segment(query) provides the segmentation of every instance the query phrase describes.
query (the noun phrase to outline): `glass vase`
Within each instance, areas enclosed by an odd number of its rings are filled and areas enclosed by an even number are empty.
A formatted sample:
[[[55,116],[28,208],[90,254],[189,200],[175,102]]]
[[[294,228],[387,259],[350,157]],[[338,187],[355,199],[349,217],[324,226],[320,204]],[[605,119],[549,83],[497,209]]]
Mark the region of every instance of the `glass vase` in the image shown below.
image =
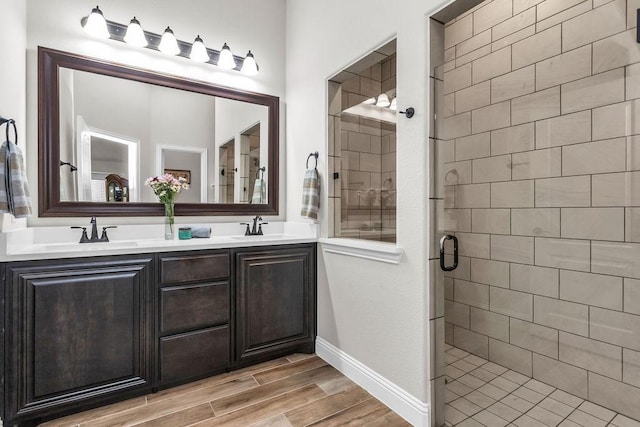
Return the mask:
[[[165,211],[165,227],[164,236],[165,240],[172,240],[175,238],[174,229],[174,203],[168,203],[164,205]]]

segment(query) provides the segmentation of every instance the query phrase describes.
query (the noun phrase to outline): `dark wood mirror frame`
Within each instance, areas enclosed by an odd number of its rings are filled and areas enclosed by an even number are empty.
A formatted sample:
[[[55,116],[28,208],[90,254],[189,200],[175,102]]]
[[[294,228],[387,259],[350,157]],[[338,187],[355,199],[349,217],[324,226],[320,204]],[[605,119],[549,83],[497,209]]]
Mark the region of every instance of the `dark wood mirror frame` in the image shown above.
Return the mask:
[[[175,76],[134,68],[70,53],[38,47],[38,99],[39,163],[38,182],[39,217],[106,216],[161,216],[165,214],[162,204],[138,202],[132,203],[82,202],[60,201],[60,178],[59,169],[60,153],[59,68],[67,68],[121,78],[261,105],[268,107],[268,153],[267,180],[269,187],[267,204],[195,203],[175,203],[175,214],[181,216],[209,216],[232,215],[278,215],[279,97],[237,90]]]

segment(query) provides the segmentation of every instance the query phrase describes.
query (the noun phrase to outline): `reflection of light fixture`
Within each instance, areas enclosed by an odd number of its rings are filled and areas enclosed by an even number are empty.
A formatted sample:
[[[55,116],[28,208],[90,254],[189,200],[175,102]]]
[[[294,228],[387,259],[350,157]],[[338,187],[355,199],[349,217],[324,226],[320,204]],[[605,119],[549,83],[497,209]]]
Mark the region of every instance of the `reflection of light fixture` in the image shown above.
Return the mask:
[[[363,104],[368,105],[374,105],[376,102],[376,98],[374,97],[370,98],[369,98],[362,102]]]
[[[198,62],[209,62],[210,58],[207,52],[207,50],[202,40],[199,35],[195,39],[191,49],[190,58],[191,59]]]
[[[177,40],[172,30],[168,26],[165,30],[162,36],[158,49],[162,52],[171,55],[176,55],[181,52],[178,46]]]
[[[219,55],[218,63],[217,65],[222,68],[227,69],[234,69],[237,65],[234,58],[232,53],[227,43],[224,43]]]
[[[102,12],[97,5],[91,12],[83,26],[84,30],[89,34],[96,37],[107,39],[111,36],[108,30],[106,21]]]
[[[125,42],[131,45],[138,47],[146,47],[148,43],[145,36],[142,28],[139,21],[135,17],[131,20],[124,37]]]
[[[259,68],[251,51],[249,50],[244,60],[243,65],[241,71],[243,73],[250,76],[255,75],[258,73]]]
[[[393,98],[389,107],[390,110],[396,111],[397,109],[397,102],[396,97],[393,97]]]
[[[378,107],[389,107],[390,105],[390,103],[388,95],[385,93],[383,93],[379,95],[377,101],[375,105]]]
[[[252,52],[248,52],[245,58],[233,55],[228,45],[225,43],[221,50],[207,49],[199,35],[192,44],[177,39],[168,25],[163,34],[144,31],[135,16],[128,25],[106,20],[101,10],[96,6],[89,15],[81,19],[81,25],[86,32],[94,36],[128,43],[133,46],[146,47],[153,50],[157,50],[170,55],[175,55],[201,62],[219,66],[224,69],[233,69],[247,75],[254,75],[258,73],[259,69]]]

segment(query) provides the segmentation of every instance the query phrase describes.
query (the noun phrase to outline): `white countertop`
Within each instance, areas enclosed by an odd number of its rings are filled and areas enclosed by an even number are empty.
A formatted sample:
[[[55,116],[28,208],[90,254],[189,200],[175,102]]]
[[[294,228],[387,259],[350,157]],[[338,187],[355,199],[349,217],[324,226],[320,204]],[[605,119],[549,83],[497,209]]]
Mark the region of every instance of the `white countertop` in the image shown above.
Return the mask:
[[[172,240],[164,240],[164,225],[146,225],[124,226],[108,230],[110,242],[79,243],[81,231],[67,227],[38,227],[21,229],[0,234],[0,262],[28,260],[85,257],[107,255],[134,254],[176,251],[278,245],[317,242],[319,234],[319,225],[310,223],[284,222],[271,222],[263,227],[264,236],[243,236],[244,228],[237,223],[193,224],[210,226],[212,230],[211,237],[182,240],[177,239],[177,229],[191,224],[175,224],[176,238]],[[98,218],[98,230],[100,235],[101,227],[109,225],[108,218]]]

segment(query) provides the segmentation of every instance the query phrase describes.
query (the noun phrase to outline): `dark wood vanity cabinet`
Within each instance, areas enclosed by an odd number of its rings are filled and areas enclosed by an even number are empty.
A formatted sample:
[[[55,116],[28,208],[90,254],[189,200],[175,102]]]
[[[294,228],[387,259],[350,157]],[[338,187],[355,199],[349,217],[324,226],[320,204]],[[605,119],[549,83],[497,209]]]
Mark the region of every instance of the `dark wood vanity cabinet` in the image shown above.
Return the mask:
[[[230,264],[230,255],[228,250],[213,251],[183,252],[159,255],[160,286],[159,293],[160,306],[159,327],[159,386],[164,387],[215,374],[228,369],[231,363],[230,334],[231,307]]]
[[[313,352],[315,348],[315,332],[316,328],[315,311],[316,304],[315,283],[315,244],[303,245],[238,249],[234,251],[236,275],[236,363],[241,366],[296,352]]]
[[[82,259],[17,262],[7,264],[5,273],[6,301],[6,358],[5,362],[6,388],[5,420],[11,420],[11,425],[79,409],[151,391],[153,383],[153,362],[151,358],[154,332],[153,327],[154,296],[152,291],[153,277],[153,256],[132,256],[125,256]]]
[[[315,336],[316,273],[315,264],[316,244],[306,244],[244,248],[17,262],[0,264],[0,273],[4,272],[4,305],[4,339],[0,348],[0,362],[4,356],[4,388],[0,388],[1,415],[5,426],[32,426],[46,420],[198,379],[294,352],[313,352]]]

